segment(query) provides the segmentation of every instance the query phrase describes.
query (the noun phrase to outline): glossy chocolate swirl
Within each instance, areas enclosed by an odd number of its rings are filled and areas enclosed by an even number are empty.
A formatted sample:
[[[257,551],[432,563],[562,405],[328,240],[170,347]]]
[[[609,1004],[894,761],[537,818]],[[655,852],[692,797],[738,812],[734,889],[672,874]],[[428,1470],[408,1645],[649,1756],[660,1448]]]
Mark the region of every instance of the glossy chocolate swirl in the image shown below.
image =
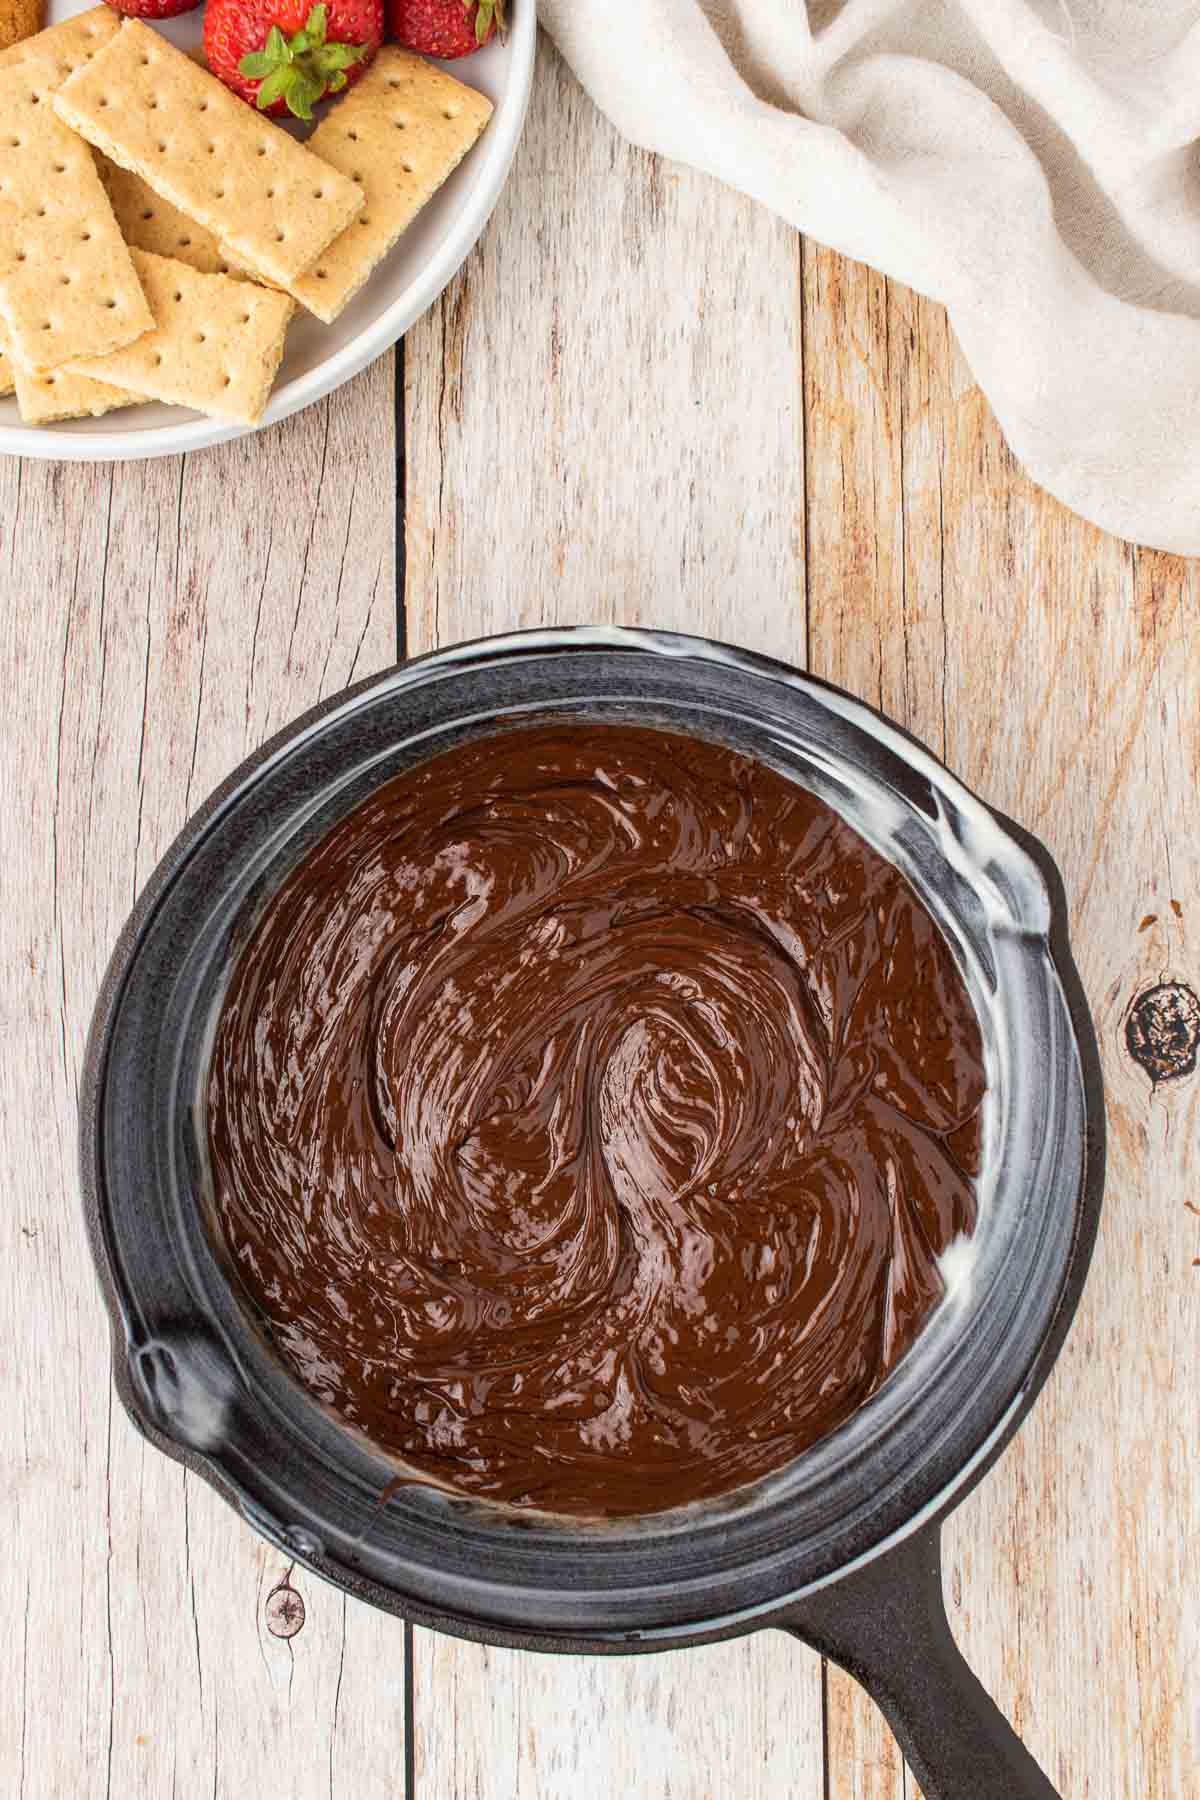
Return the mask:
[[[247,1292],[287,1364],[316,1397],[423,1476],[470,1494],[569,1514],[629,1516],[717,1494],[777,1468],[833,1428],[873,1392],[910,1345],[942,1292],[936,1259],[956,1235],[972,1231],[984,1075],[978,1022],[945,941],[905,880],[819,800],[769,769],[710,744],[647,728],[561,724],[516,729],[453,749],[383,787],[309,853],[251,930],[224,1001],[209,1078],[208,1119],[219,1231]]]

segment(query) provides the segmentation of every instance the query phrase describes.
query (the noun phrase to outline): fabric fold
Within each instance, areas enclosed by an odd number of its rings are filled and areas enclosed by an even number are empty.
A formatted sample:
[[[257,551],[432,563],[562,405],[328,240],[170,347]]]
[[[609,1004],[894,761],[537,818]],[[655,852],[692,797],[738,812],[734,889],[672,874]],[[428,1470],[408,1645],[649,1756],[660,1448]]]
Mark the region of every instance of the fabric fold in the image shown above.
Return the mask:
[[[809,235],[946,304],[962,347],[1015,453],[1032,476],[1077,512],[1125,538],[1186,554],[1200,553],[1200,24],[1200,0],[814,0],[628,0],[618,13],[598,0],[541,0],[540,16],[592,98],[632,142],[712,174],[768,206]]]

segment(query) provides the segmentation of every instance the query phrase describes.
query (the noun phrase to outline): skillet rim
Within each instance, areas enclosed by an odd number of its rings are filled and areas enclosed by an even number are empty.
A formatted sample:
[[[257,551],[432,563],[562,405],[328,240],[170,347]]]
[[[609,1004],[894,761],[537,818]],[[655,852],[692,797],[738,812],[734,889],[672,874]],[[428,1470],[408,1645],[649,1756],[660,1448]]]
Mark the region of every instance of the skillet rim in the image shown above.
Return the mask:
[[[677,634],[585,627],[510,634],[473,641],[372,676],[302,714],[237,767],[189,820],[160,863],[120,934],[98,1001],[80,1085],[81,1169],[87,1225],[97,1269],[111,1318],[114,1378],[121,1401],[139,1429],[165,1453],[203,1477],[258,1530],[283,1551],[349,1592],[417,1622],[482,1641],[565,1651],[659,1648],[671,1643],[712,1641],[778,1618],[798,1599],[873,1559],[958,1502],[991,1465],[1023,1418],[1056,1359],[1083,1284],[1095,1237],[1103,1179],[1104,1111],[1094,1033],[1070,952],[1061,879],[1043,845],[982,802],[938,763],[946,782],[980,807],[1035,864],[1050,896],[1051,925],[1045,948],[1057,979],[1077,1063],[1083,1135],[1072,1234],[1060,1281],[1038,1333],[1038,1342],[1020,1378],[1006,1382],[1004,1404],[991,1406],[990,1427],[972,1431],[966,1455],[953,1457],[932,1492],[852,1557],[771,1591],[742,1591],[736,1605],[647,1626],[622,1625],[598,1629],[532,1628],[524,1619],[484,1617],[468,1608],[447,1607],[395,1584],[379,1582],[286,1527],[222,1463],[164,1429],[130,1365],[129,1295],[124,1293],[110,1237],[101,1127],[112,1031],[128,976],[164,896],[214,819],[282,752],[309,735],[327,716],[415,669],[451,672],[477,659],[518,658],[545,653],[596,648],[663,651],[676,658],[719,651],[743,669],[826,696],[887,730],[936,763],[911,734],[826,682],[752,653]]]

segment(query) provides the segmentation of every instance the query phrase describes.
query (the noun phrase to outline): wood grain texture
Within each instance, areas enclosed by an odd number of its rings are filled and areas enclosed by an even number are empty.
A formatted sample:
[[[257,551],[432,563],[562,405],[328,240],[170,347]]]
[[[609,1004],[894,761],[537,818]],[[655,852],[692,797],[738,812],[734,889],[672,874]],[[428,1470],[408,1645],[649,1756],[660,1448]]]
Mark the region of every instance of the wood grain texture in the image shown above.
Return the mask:
[[[714,633],[803,662],[900,718],[986,798],[1043,836],[1065,875],[1078,960],[1100,1033],[1108,1091],[1111,1166],[1101,1239],[1079,1317],[1057,1370],[1020,1436],[947,1530],[947,1600],[963,1647],[1070,1800],[1183,1800],[1200,1768],[1196,1559],[1200,1510],[1193,1371],[1200,1326],[1199,1079],[1153,1086],[1128,1053],[1125,1027],[1137,996],[1165,979],[1200,989],[1196,804],[1200,759],[1200,566],[1132,549],[1069,517],[1015,468],[936,307],[810,244],[731,194],[622,146],[543,45],[528,135],[485,243],[407,344],[407,621],[411,650],[521,624],[615,618]],[[398,1796],[406,1790],[404,1632],[298,1573],[304,1624],[287,1639],[287,1567],[206,1490],[138,1441],[108,1392],[106,1333],[78,1216],[74,1111],[82,1038],[107,951],[136,892],[188,812],[239,757],[311,701],[392,658],[394,602],[392,367],[385,362],[322,405],[263,436],[177,462],[95,469],[0,462],[0,658],[10,701],[0,725],[10,800],[0,814],[5,891],[0,1126],[12,1193],[0,1216],[0,1485],[7,1536],[0,1572],[0,1793],[21,1796]],[[416,1790],[422,1800],[627,1800],[916,1799],[883,1721],[850,1682],[795,1645],[764,1636],[685,1655],[591,1662],[524,1657],[415,1633]]]
[[[507,193],[480,251],[407,343],[408,619],[411,651],[523,624],[592,621],[650,622],[728,637],[795,659],[803,659],[803,468],[799,373],[799,258],[796,237],[756,208],[704,180],[630,151],[595,113],[551,50],[543,44],[529,125]],[[415,1633],[416,1792],[424,1800],[672,1795],[672,1800],[759,1800],[768,1793],[821,1793],[819,1661],[771,1635],[689,1654],[585,1662],[481,1649]]]
[[[0,1213],[0,1307],[5,1323],[0,1405],[5,1555],[0,1562],[0,1793],[25,1797],[286,1795],[384,1797],[404,1787],[403,1629],[308,1578],[294,1577],[307,1611],[303,1630],[287,1641],[270,1633],[263,1604],[287,1569],[204,1485],[143,1444],[111,1397],[107,1329],[84,1238],[75,1163],[77,1078],[90,1011],[109,951],[137,890],[190,810],[241,756],[305,705],[392,658],[394,642],[393,403],[390,359],[328,401],[266,434],[183,460],[95,467],[0,462],[0,659],[8,700],[0,727],[8,781],[0,828],[5,884],[0,1118],[11,1193]]]
[[[1019,472],[951,340],[942,310],[815,246],[806,247],[804,287],[811,667],[883,706],[938,750],[980,795],[1042,836],[1065,876],[1076,956],[1100,1034],[1108,1098],[1110,1167],[1101,1237],[1078,1320],[1043,1397],[994,1472],[953,1518],[946,1534],[948,1602],[956,1632],[975,1667],[1070,1800],[1132,1794],[1174,1800],[1193,1789],[1200,1758],[1194,1679],[1200,1637],[1194,1569],[1200,1513],[1194,1369],[1200,1326],[1200,1221],[1191,1207],[1199,1159],[1196,1079],[1154,1089],[1126,1051],[1124,1018],[1141,989],[1165,977],[1200,986],[1200,864],[1195,831],[1200,749],[1200,583],[1196,565],[1133,549],[1068,515]],[[829,1672],[830,1793],[839,1800],[891,1800],[913,1789],[880,1718],[846,1678]]]
[[[696,630],[720,626],[752,644],[796,647],[803,588],[802,420],[799,387],[799,257],[795,236],[765,213],[703,178],[632,151],[599,116],[543,39],[529,120],[508,188],[482,245],[440,302],[407,339],[407,597],[413,648],[477,633],[584,618],[691,621]]]

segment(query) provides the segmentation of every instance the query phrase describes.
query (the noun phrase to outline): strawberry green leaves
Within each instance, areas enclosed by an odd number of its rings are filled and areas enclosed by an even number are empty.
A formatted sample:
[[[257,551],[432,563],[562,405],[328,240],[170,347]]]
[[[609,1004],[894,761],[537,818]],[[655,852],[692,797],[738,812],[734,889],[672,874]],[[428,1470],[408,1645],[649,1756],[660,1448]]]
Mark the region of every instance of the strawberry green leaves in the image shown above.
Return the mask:
[[[478,44],[482,46],[486,43],[491,34],[493,23],[502,37],[505,31],[504,0],[479,0],[475,18],[475,33]],[[469,11],[472,0],[463,0]]]
[[[287,39],[278,26],[272,26],[262,50],[244,55],[237,66],[244,77],[259,81],[255,105],[265,111],[281,98],[292,115],[304,121],[312,120],[312,106],[327,94],[336,93],[348,84],[345,71],[364,58],[371,47],[327,40],[327,12],[324,4],[317,4],[309,13],[304,26]]]

